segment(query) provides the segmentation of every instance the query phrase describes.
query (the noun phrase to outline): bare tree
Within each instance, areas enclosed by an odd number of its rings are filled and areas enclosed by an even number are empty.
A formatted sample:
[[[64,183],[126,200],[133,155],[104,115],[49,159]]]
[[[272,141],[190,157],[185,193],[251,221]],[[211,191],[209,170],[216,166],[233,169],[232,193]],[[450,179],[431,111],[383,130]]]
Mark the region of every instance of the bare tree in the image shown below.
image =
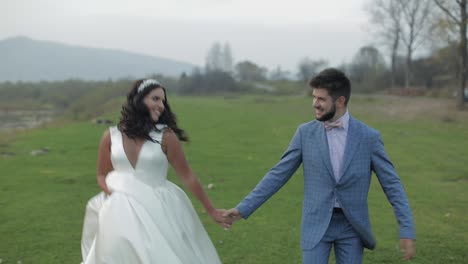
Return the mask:
[[[391,54],[391,87],[395,87],[396,83],[397,60],[401,34],[401,6],[398,0],[372,0],[366,5],[365,9],[370,16],[370,20],[373,33],[379,41],[378,42],[389,49]]]
[[[460,68],[459,81],[460,89],[458,93],[457,108],[461,110],[465,108],[465,100],[464,95],[466,83],[466,77],[468,68],[467,65],[467,21],[467,0],[434,0],[435,4],[446,14],[447,20],[452,22],[459,30],[459,60]]]
[[[215,42],[210,48],[206,57],[206,65],[205,67],[207,72],[218,71],[226,72],[228,73],[232,73],[232,68],[233,60],[230,45],[226,42],[223,46],[220,42]]]
[[[405,87],[408,88],[410,84],[412,75],[412,70],[413,54],[423,43],[427,36],[426,33],[430,26],[428,22],[432,7],[432,3],[428,0],[399,0],[400,7],[402,12],[402,19],[403,23],[401,39],[406,49],[406,62]]]
[[[268,72],[267,68],[259,66],[256,64],[250,61],[246,60],[247,61],[243,61],[236,64],[235,69],[236,74],[237,78],[241,81],[252,82],[262,81],[266,80],[267,70]]]
[[[232,73],[233,69],[233,59],[230,45],[228,44],[230,43],[225,43],[223,49],[223,67],[225,72]]]
[[[277,67],[270,71],[269,78],[270,80],[277,81],[281,81],[289,79],[290,73],[288,70],[284,70],[278,65]]]
[[[221,70],[223,69],[223,61],[222,48],[220,43],[216,42],[210,48],[206,57],[206,64],[205,68],[207,72]]]
[[[380,53],[375,47],[371,46],[365,46],[360,48],[356,55],[353,58],[352,62],[349,66],[349,74],[352,80],[360,85],[357,85],[364,91],[374,91],[378,89],[383,86],[381,80],[384,74],[385,70],[385,62],[383,57]]]
[[[324,60],[325,59],[313,60],[308,57],[305,57],[299,62],[298,67],[298,77],[305,82],[307,82],[307,81],[321,70],[328,66],[328,61]]]
[[[430,27],[429,18],[432,8],[432,2],[429,0],[398,0],[400,6],[402,18],[402,30],[401,39],[406,49],[406,62],[405,87],[408,88],[410,84],[412,76],[412,58],[414,53],[426,39],[427,35],[427,31]]]

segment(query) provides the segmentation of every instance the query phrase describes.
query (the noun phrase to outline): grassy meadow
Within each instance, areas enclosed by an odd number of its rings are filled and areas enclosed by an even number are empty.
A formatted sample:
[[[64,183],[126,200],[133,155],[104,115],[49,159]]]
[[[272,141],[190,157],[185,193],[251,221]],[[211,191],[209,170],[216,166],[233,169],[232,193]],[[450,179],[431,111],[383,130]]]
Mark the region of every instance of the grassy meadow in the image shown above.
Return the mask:
[[[0,156],[0,263],[77,263],[81,262],[80,243],[85,202],[99,191],[95,179],[95,172],[98,142],[106,127],[88,122],[61,122],[22,132],[0,135],[0,153],[13,153]],[[381,131],[387,151],[404,183],[415,218],[417,233],[417,253],[411,263],[427,264],[466,263],[468,253],[468,113],[454,113],[450,107],[435,99],[364,96],[355,95],[351,100],[349,109],[352,115]],[[202,97],[171,97],[170,102],[179,119],[179,123],[189,134],[191,142],[184,147],[190,163],[204,186],[213,183],[215,187],[207,192],[217,207],[231,208],[237,204],[278,160],[299,124],[313,119],[312,98],[298,97],[258,96]],[[198,202],[189,194],[224,263],[229,264],[284,264],[301,264],[301,250],[299,244],[302,197],[302,168],[285,186],[246,221],[238,221],[230,231],[225,231],[209,219]],[[372,251],[365,250],[364,263],[402,263],[398,249],[398,227],[391,208],[374,176],[369,196],[370,213],[378,247]],[[114,107],[105,117],[117,121],[120,108]],[[32,156],[30,151],[47,147],[51,151],[44,155]],[[180,184],[174,173],[170,171],[169,179]]]

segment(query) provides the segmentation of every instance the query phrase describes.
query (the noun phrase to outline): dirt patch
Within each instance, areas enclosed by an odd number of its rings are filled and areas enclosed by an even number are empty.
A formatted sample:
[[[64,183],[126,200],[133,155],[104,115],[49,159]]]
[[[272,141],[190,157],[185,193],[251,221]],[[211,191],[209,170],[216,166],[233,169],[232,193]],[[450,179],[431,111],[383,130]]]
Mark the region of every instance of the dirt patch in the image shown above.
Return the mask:
[[[435,119],[444,122],[468,122],[468,111],[458,111],[456,108],[456,101],[447,99],[439,98],[417,97],[405,97],[389,95],[357,95],[356,98],[358,102],[351,101],[350,106],[353,109],[360,111],[371,112],[386,117],[407,120],[413,120],[424,119],[433,120]]]

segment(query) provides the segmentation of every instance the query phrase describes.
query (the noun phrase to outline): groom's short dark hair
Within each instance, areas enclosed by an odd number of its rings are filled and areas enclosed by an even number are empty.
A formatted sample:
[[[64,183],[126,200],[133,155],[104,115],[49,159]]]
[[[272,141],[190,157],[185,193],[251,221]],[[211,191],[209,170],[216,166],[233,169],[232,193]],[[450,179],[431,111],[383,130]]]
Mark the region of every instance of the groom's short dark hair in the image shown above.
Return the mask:
[[[326,89],[331,97],[335,100],[342,96],[346,97],[345,104],[346,106],[350,98],[351,89],[351,85],[350,81],[346,75],[341,71],[334,68],[327,68],[319,73],[309,81],[309,86],[312,88]]]

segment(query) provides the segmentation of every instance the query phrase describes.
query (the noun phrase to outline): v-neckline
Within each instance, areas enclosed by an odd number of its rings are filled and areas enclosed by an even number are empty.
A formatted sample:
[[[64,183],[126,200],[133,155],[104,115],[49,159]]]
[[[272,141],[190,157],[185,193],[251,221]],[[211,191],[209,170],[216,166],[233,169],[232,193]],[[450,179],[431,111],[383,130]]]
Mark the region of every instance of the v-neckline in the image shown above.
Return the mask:
[[[124,137],[122,132],[120,131],[119,130],[121,137],[121,141],[122,149],[124,153],[126,159],[128,163],[133,170],[136,170],[138,166],[140,158],[141,153],[144,147],[148,140],[145,139],[138,152],[136,156],[135,164],[133,165],[128,156],[124,146]]]

